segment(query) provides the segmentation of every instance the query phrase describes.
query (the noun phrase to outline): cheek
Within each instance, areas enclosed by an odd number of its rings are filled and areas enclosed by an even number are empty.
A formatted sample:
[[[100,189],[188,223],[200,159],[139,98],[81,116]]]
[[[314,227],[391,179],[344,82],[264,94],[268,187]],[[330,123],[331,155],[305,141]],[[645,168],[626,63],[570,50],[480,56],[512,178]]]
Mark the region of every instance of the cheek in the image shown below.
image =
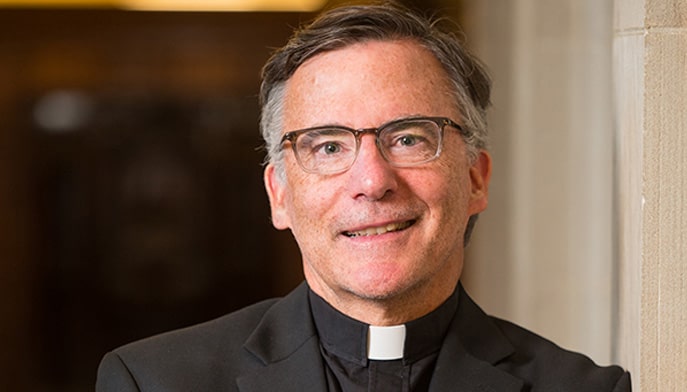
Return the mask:
[[[332,200],[332,192],[328,190],[329,187],[321,183],[317,183],[312,181],[308,181],[308,177],[304,176],[299,178],[295,178],[287,184],[290,188],[289,203],[290,218],[293,225],[292,229],[296,234],[301,231],[316,231],[320,229],[321,223],[327,220],[322,218],[327,212],[331,210]]]
[[[432,194],[436,195],[436,199],[452,198],[458,195],[466,195],[469,191],[469,172],[467,168],[464,168],[462,164],[452,161],[448,162],[442,161],[435,166],[431,172],[427,173],[424,177],[426,189],[433,189]]]
[[[454,167],[441,167],[437,174],[430,177],[426,177],[424,181],[418,189],[418,192],[423,192],[422,198],[424,199],[430,208],[432,218],[445,227],[459,227],[467,221],[470,186],[469,176],[460,174]]]

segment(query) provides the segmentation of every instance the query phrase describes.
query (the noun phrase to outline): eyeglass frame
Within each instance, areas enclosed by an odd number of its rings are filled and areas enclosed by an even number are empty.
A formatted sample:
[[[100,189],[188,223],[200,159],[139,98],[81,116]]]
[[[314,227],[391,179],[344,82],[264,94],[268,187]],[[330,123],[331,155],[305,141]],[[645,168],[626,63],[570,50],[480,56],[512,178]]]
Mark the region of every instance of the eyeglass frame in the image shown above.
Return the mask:
[[[461,125],[447,117],[429,116],[415,116],[396,119],[383,124],[378,127],[363,128],[357,129],[339,125],[328,125],[311,127],[287,132],[282,137],[280,143],[280,150],[284,151],[284,146],[287,141],[291,144],[296,160],[301,168],[307,173],[328,175],[342,173],[350,169],[357,159],[360,149],[362,135],[367,134],[375,134],[375,143],[380,153],[386,162],[395,167],[413,167],[428,163],[438,158],[441,154],[443,147],[443,135],[445,127],[449,126],[457,130],[462,137],[469,137],[468,133]],[[295,142],[300,135],[308,132],[328,129],[333,129],[347,131],[354,135],[356,142],[356,148],[354,157],[350,164],[339,170],[328,172],[323,172],[316,170],[311,170],[305,167],[302,162]],[[439,137],[436,153],[429,158],[421,161],[409,163],[397,163],[390,160],[387,156],[384,148],[380,147],[380,141],[379,136],[381,131],[390,126],[408,121],[430,121],[436,124],[439,129]]]

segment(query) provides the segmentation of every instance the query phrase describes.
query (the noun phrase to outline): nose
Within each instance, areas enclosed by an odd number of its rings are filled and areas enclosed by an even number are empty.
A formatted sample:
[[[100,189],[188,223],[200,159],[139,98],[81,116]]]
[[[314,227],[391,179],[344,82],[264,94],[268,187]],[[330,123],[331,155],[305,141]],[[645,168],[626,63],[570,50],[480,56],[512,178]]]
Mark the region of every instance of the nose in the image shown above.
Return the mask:
[[[396,170],[384,158],[378,148],[375,141],[375,135],[366,134],[362,136],[360,142],[360,149],[357,157],[353,165],[348,171],[348,190],[353,198],[373,201],[383,199],[386,195],[395,191],[398,185],[398,180]]]

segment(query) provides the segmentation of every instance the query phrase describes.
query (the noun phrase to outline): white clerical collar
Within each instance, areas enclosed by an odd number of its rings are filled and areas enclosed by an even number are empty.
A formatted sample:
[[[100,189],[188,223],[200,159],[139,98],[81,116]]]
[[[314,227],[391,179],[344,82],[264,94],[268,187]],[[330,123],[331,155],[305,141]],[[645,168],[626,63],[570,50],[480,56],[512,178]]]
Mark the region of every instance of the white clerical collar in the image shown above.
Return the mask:
[[[404,354],[404,349],[406,334],[406,326],[402,325],[382,327],[369,325],[368,334],[368,347],[367,354],[369,360],[391,360],[402,359]]]

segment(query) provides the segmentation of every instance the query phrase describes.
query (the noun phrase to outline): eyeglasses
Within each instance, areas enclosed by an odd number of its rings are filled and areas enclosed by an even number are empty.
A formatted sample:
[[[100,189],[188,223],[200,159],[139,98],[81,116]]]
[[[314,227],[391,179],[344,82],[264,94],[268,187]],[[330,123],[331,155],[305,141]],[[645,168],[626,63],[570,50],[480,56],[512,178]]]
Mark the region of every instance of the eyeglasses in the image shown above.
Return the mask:
[[[280,148],[283,149],[286,142],[290,142],[296,158],[303,170],[313,174],[332,174],[344,172],[353,165],[359,152],[361,135],[370,133],[376,136],[376,144],[384,159],[394,167],[411,167],[427,163],[439,157],[442,149],[443,131],[446,126],[451,126],[466,136],[462,127],[448,118],[440,117],[412,117],[391,121],[377,128],[354,129],[342,126],[322,126],[287,132],[282,138]]]

